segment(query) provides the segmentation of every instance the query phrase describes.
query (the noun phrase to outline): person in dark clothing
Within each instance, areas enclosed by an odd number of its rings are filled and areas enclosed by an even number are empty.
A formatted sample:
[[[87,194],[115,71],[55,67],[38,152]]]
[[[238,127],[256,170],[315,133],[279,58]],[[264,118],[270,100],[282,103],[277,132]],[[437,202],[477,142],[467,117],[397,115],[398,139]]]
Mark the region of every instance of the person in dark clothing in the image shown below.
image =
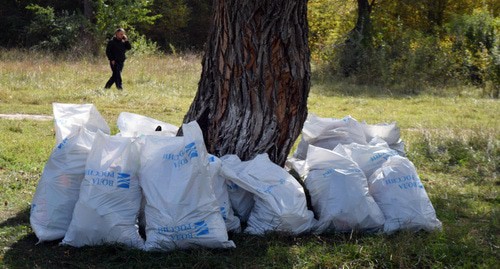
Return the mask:
[[[131,45],[127,37],[123,28],[118,28],[115,32],[114,36],[108,43],[106,49],[106,55],[110,63],[110,66],[112,71],[112,75],[106,84],[104,88],[108,89],[115,83],[117,88],[120,90],[123,90],[122,83],[121,73],[123,69],[125,60],[126,59],[125,52],[131,49]]]

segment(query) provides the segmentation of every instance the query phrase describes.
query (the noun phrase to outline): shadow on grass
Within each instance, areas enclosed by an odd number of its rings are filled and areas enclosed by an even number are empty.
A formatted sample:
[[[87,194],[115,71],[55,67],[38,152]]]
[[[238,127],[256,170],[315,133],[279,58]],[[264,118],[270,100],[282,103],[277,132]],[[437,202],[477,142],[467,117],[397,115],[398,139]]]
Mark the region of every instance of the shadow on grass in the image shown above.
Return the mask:
[[[351,267],[369,267],[418,268],[435,266],[440,267],[481,267],[490,268],[496,264],[498,256],[496,249],[499,229],[497,215],[493,212],[478,214],[475,208],[479,199],[492,207],[498,201],[487,196],[471,197],[469,193],[449,192],[447,196],[434,199],[434,206],[444,227],[442,232],[430,233],[420,233],[402,232],[391,235],[369,235],[360,233],[348,234],[325,234],[320,236],[306,235],[293,237],[274,233],[261,237],[242,234],[231,234],[229,238],[234,241],[237,247],[229,250],[204,249],[179,250],[171,252],[148,252],[132,249],[119,245],[109,245],[77,248],[59,245],[58,241],[36,244],[37,238],[29,228],[29,208],[0,224],[2,228],[26,227],[12,237],[18,236],[13,243],[7,246],[3,259],[3,265],[7,268],[193,268],[280,268],[303,267],[341,267],[347,265]]]
[[[6,220],[0,223],[0,228],[8,227],[11,226],[15,226],[25,224],[29,225],[30,212],[30,208],[25,208],[25,209],[19,212],[18,213],[18,214],[13,217],[9,218]]]
[[[18,237],[12,244],[6,243],[4,250],[3,260],[0,260],[0,264],[8,268],[149,268],[217,268],[238,267],[242,264],[251,265],[252,261],[261,260],[269,261],[273,259],[268,252],[269,246],[277,244],[272,240],[267,240],[262,237],[243,235],[232,235],[232,240],[244,242],[244,248],[222,250],[218,249],[201,249],[179,250],[168,252],[147,252],[130,248],[120,245],[107,245],[77,248],[59,245],[60,240],[37,244],[38,240],[36,236],[30,229],[29,214],[29,207],[1,223],[0,228],[8,230],[12,237]],[[278,263],[286,266],[287,254]],[[279,240],[280,245],[287,245],[287,240]]]
[[[36,236],[32,233],[23,237],[12,245],[4,255],[4,263],[7,268],[221,268],[248,267],[253,261],[265,260],[267,264],[274,257],[269,257],[268,250],[268,242],[260,238],[246,238],[251,242],[251,248],[245,250],[241,249],[220,250],[216,249],[201,249],[179,250],[168,252],[147,252],[128,248],[121,245],[107,245],[77,248],[59,245],[59,241],[36,244],[37,240]],[[274,261],[281,265],[289,267],[288,258],[276,256]],[[261,261],[256,264],[263,264]]]

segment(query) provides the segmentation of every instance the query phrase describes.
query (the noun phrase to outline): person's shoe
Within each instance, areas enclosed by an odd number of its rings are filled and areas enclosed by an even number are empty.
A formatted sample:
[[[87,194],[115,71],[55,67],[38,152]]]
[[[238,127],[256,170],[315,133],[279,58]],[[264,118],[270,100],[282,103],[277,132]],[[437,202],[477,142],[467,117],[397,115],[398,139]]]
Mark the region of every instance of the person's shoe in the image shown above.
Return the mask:
[[[117,89],[121,91],[122,90],[124,89],[121,87],[117,87]]]

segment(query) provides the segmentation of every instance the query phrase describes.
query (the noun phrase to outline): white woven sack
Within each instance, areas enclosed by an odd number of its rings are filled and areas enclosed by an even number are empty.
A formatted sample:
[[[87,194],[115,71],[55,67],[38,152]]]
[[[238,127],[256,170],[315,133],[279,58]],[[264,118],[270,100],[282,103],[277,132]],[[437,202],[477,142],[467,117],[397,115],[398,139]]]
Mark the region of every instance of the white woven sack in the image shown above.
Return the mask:
[[[229,179],[242,188],[254,195],[255,202],[247,222],[248,226],[245,230],[246,233],[260,235],[273,231],[297,234],[309,232],[315,223],[313,212],[308,210],[304,190],[300,184],[285,170],[271,161],[267,154],[260,154],[250,161],[244,162],[245,168],[234,177]],[[231,168],[223,165],[222,171]],[[229,174],[223,172],[224,176]]]
[[[125,112],[121,112],[118,117],[117,122],[118,129],[120,130],[119,135],[126,137],[138,137],[142,135],[156,134],[160,135],[171,136],[176,136],[178,129],[178,127],[168,123],[164,122],[145,116],[133,113]]]
[[[226,155],[221,157],[222,165],[220,176],[224,178],[226,182],[228,194],[232,209],[233,209],[235,216],[239,218],[243,222],[247,222],[251,211],[254,205],[254,201],[253,194],[240,187],[229,179],[237,177],[237,174],[240,173],[244,166],[238,156],[234,155]]]
[[[309,170],[305,180],[305,184],[310,193],[312,205],[316,214],[319,219],[314,233],[322,233],[326,231],[349,232],[353,230],[364,231],[376,231],[381,229],[384,223],[384,218],[383,214],[371,195],[369,193],[367,180],[364,174],[357,164],[346,156],[342,156],[336,152],[313,146],[309,146],[308,156],[306,162]]]
[[[84,176],[86,161],[96,134],[80,126],[78,131],[71,134],[54,148],[45,166],[41,177],[39,181],[31,204],[30,221],[32,228],[40,242],[45,241],[49,241],[63,238],[71,221],[73,210],[79,196],[80,186]]]
[[[131,138],[110,136],[98,131],[86,164],[85,177],[81,185],[79,198],[75,206],[71,223],[62,242],[63,244],[78,247],[89,245],[99,245],[107,243],[119,243],[136,248],[142,248],[144,243],[138,232],[137,220],[142,196],[137,174],[138,173],[139,159],[138,148],[136,144],[132,142]]]
[[[415,231],[423,229],[429,231],[442,228],[442,223],[437,219],[435,211],[422,183],[419,178],[413,163],[406,158],[399,156],[392,156],[384,163],[382,167],[375,171],[369,179],[369,188],[372,195],[384,214],[386,219],[384,226],[384,232],[390,234],[400,230],[410,230]]]
[[[241,232],[241,226],[239,218],[235,216],[229,198],[228,190],[225,178],[220,175],[220,171],[222,163],[220,159],[213,155],[209,155],[209,174],[212,179],[214,192],[220,207],[220,210],[228,231]]]
[[[396,150],[401,157],[406,155],[404,147],[404,142],[400,138],[400,128],[398,127],[396,122],[390,123],[369,124],[365,122],[362,122],[361,125],[364,131],[366,137],[366,141],[369,142],[375,138],[379,138],[383,140],[388,144],[390,148]]]
[[[338,145],[333,151],[350,158],[362,169],[366,176],[366,177],[370,177],[373,172],[382,166],[382,165],[389,157],[393,156],[398,155],[398,152],[390,148],[386,142],[378,138],[374,138],[370,143],[366,145],[354,143],[349,144],[345,145]]]
[[[306,168],[306,161],[304,160],[298,159],[294,157],[288,157],[285,163],[285,167],[288,171],[292,171],[296,173],[300,178],[303,178],[306,174],[307,173]]]
[[[304,124],[301,141],[299,143],[296,151],[293,156],[295,158],[304,160],[307,156],[308,145],[312,145],[331,150],[335,148],[339,144],[348,144],[353,143],[366,144],[366,137],[363,129],[360,123],[350,116],[347,116],[342,119],[328,118],[323,118],[310,114]]]
[[[68,136],[73,132],[78,130],[79,127],[84,127],[93,132],[100,130],[105,133],[109,134],[110,130],[109,126],[93,104],[75,104],[53,103],[53,111],[55,128],[56,138],[56,144],[60,144],[64,138]]]
[[[235,247],[234,243],[228,240],[227,230],[219,208],[211,183],[208,165],[208,154],[205,147],[201,130],[196,122],[182,125],[184,137],[147,136],[141,151],[140,181],[146,201],[145,211],[147,239],[145,245],[145,250],[164,250],[169,251],[178,248],[206,247],[213,248],[230,248]]]
[[[398,127],[396,122],[389,123],[369,124],[364,121],[361,124],[365,134],[367,143],[373,139],[373,138],[378,137],[387,142],[387,144],[397,144],[400,140],[400,128]]]

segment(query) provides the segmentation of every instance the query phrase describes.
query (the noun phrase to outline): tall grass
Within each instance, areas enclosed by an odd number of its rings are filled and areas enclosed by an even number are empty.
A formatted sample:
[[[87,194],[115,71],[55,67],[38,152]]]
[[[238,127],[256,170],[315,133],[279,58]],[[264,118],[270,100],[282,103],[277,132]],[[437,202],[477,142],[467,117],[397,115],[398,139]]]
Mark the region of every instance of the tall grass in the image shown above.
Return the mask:
[[[264,237],[235,234],[229,235],[238,247],[232,250],[216,250],[200,249],[162,253],[148,253],[130,249],[117,245],[77,248],[61,246],[54,242],[35,245],[36,239],[29,225],[29,206],[42,170],[55,142],[52,122],[24,120],[20,121],[0,119],[0,267],[11,268],[124,268],[136,267],[217,268],[360,268],[423,268],[495,268],[499,259],[500,234],[499,207],[500,122],[497,114],[500,109],[499,101],[463,95],[453,90],[445,89],[449,93],[437,95],[432,91],[418,95],[394,94],[383,89],[355,86],[344,81],[322,80],[314,76],[308,104],[309,111],[320,116],[340,118],[346,115],[372,123],[396,121],[401,128],[402,138],[405,142],[408,158],[414,162],[439,218],[443,223],[443,231],[430,233],[416,233],[402,232],[392,235],[343,234],[305,235],[295,237],[275,233]],[[179,125],[195,94],[201,67],[199,55],[130,57],[126,62],[123,76],[125,91],[102,89],[110,74],[106,58],[72,59],[59,56],[49,56],[30,52],[2,51],[0,55],[0,113],[13,113],[52,114],[51,102],[94,103],[116,133],[115,121],[121,111],[134,112]]]

